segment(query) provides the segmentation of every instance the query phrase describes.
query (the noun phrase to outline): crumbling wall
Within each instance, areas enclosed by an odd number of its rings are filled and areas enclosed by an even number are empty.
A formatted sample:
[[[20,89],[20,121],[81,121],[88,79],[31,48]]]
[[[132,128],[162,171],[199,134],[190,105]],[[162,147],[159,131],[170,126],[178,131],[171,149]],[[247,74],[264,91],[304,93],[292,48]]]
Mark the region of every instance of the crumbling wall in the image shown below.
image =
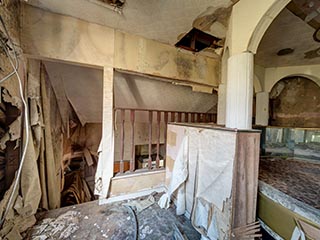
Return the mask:
[[[7,128],[4,134],[1,134],[1,146],[2,150],[6,151],[6,173],[12,161],[16,163],[10,171],[14,174],[20,164],[20,154],[15,151],[22,151],[22,146],[25,141],[21,141],[21,134],[26,137],[26,132],[21,130],[21,125],[24,119],[22,115],[23,106],[21,96],[19,90],[19,75],[21,85],[25,84],[25,74],[26,62],[21,49],[19,36],[20,34],[19,29],[20,1],[16,0],[2,0],[0,3],[0,15],[2,19],[0,26],[0,36],[1,40],[0,47],[0,59],[1,103],[6,105],[11,108],[10,112],[6,106],[5,110],[6,120],[10,119],[10,124]],[[0,203],[0,225],[0,238],[11,239],[21,239],[20,232],[24,231],[35,223],[34,213],[36,212],[41,195],[38,191],[31,191],[35,186],[39,187],[39,183],[38,179],[29,176],[34,176],[33,171],[37,168],[36,161],[31,157],[34,151],[33,147],[31,151],[27,151],[21,173],[20,177],[17,181],[17,176],[12,180],[14,181],[6,186],[10,186]],[[12,110],[17,112],[11,118],[10,114]],[[33,146],[31,141],[28,142],[28,148]]]
[[[1,187],[0,192],[0,199],[2,199],[3,194],[10,186],[13,180],[15,171],[18,167],[19,161],[19,143],[21,127],[20,129],[21,118],[19,117],[22,104],[19,93],[18,79],[13,72],[16,62],[14,53],[14,49],[21,62],[19,64],[21,70],[23,67],[23,60],[19,54],[21,51],[19,37],[19,18],[18,20],[19,6],[18,1],[9,0],[0,1],[0,14],[2,21],[0,24],[0,77],[0,110],[1,121],[0,132],[0,183]]]
[[[320,87],[316,83],[309,79],[301,77],[290,77],[292,78],[287,78],[280,81],[273,87],[270,93],[270,103],[271,119],[270,123],[274,126],[293,127],[320,127]]]

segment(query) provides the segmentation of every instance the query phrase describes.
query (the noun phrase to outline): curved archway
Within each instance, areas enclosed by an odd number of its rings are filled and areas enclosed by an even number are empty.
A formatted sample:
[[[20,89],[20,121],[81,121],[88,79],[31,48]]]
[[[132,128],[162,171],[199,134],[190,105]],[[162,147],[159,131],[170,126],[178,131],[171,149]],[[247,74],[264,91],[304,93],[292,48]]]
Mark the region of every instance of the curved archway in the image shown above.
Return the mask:
[[[274,2],[271,6],[264,14],[256,26],[249,40],[247,50],[255,54],[258,48],[260,42],[266,31],[272,22],[291,0],[279,0]]]
[[[320,74],[320,69],[318,68],[311,69],[307,67],[286,67],[288,68],[284,68],[270,69],[271,74],[267,73],[265,79],[265,91],[267,92],[271,92],[272,88],[280,81],[285,78],[296,77],[302,77],[311,80],[320,87],[320,78],[318,77]]]
[[[320,127],[320,86],[310,79],[305,77],[297,76],[291,76],[279,80],[273,87],[270,92],[270,112],[271,114],[270,125],[288,127],[300,127],[304,128],[315,127]]]

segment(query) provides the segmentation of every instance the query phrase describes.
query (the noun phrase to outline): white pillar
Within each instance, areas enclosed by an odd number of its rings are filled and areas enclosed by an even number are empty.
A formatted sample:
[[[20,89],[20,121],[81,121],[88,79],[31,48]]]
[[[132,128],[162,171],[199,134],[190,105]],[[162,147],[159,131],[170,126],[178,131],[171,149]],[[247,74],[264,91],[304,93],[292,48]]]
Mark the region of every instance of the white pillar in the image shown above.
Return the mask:
[[[232,128],[245,129],[252,129],[252,111],[253,89],[253,54],[249,52],[245,52],[230,57],[228,61],[227,82],[226,118],[226,127]]]
[[[268,125],[269,113],[269,93],[267,92],[258,92],[260,93],[256,93],[256,111],[255,124],[258,125],[262,126],[266,126]]]
[[[95,177],[95,194],[99,195],[100,199],[106,198],[108,194],[111,181],[112,176],[113,178],[114,156],[114,137],[113,104],[113,68],[109,67],[104,67],[103,80],[103,104],[102,137],[101,142],[99,148],[99,159]]]
[[[221,125],[225,125],[226,107],[226,84],[221,84],[219,85],[218,94],[218,98],[217,115],[217,124]]]

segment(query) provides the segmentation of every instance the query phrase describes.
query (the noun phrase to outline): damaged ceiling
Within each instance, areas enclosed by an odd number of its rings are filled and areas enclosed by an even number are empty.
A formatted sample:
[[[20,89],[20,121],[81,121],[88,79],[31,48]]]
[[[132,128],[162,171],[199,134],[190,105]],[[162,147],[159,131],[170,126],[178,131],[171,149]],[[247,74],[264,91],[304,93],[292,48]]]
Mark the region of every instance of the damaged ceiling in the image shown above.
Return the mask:
[[[294,14],[289,9],[285,8],[271,24],[260,43],[255,59],[256,63],[264,67],[274,67],[304,65],[320,64],[320,43],[314,40],[313,36],[315,29],[306,22]],[[277,54],[279,51],[286,49],[289,54],[278,56]]]
[[[190,31],[193,27],[197,28],[219,38],[225,38],[228,20],[231,11],[231,7],[237,0],[186,0],[182,1],[174,0],[150,0],[146,1],[138,0],[134,0],[126,1],[122,7],[121,14],[115,9],[108,7],[104,7],[102,1],[92,0],[67,0],[63,1],[41,0],[27,0],[28,4],[53,12],[78,18],[87,21],[111,27],[123,31],[173,45],[185,34]]]

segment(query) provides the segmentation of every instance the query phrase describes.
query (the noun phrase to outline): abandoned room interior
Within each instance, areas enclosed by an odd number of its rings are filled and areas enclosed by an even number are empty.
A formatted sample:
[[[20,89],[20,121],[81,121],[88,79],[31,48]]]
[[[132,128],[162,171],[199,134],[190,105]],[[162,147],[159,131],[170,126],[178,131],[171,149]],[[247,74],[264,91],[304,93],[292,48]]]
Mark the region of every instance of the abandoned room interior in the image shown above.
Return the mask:
[[[228,240],[255,239],[320,240],[320,0],[66,0],[0,0],[0,240],[39,239],[125,239]]]

